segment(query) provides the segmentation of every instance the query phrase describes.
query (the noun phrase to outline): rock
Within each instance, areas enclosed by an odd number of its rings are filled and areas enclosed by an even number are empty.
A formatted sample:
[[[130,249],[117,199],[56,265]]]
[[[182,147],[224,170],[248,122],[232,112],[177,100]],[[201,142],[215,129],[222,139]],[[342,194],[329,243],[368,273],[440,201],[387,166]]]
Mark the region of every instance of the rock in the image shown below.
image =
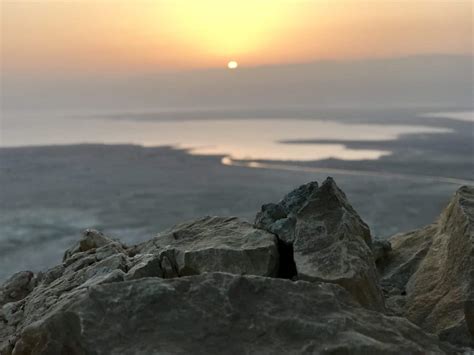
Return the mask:
[[[318,182],[311,182],[297,188],[288,194],[277,204],[271,203],[263,205],[260,212],[257,213],[255,221],[255,227],[266,230],[276,235],[280,241],[291,245],[294,241],[294,232],[296,220],[296,214],[301,208],[311,197],[313,192],[318,189]]]
[[[133,265],[128,272],[125,279],[130,280],[137,279],[147,277],[165,277],[166,273],[166,267],[163,267],[162,261],[159,255],[152,254],[138,254],[131,261]]]
[[[9,302],[15,302],[20,300],[27,296],[33,289],[37,280],[33,272],[29,271],[21,271],[11,276],[0,288],[0,307],[5,304]]]
[[[374,239],[373,241],[372,239],[372,253],[376,264],[378,268],[383,268],[387,261],[389,254],[392,249],[391,247],[391,243],[387,240],[378,239]]]
[[[392,238],[393,258],[391,264],[383,278],[383,283],[406,294],[406,303],[402,311],[403,315],[429,332],[438,334],[440,338],[462,346],[474,346],[474,334],[472,330],[473,316],[472,306],[474,285],[474,188],[465,186],[458,190],[435,224],[405,235],[399,235]]]
[[[14,275],[0,287],[0,355],[43,354],[256,353],[283,353],[354,354],[469,353],[474,333],[474,242],[473,231],[474,189],[465,187],[459,190],[437,223],[407,234],[394,236],[389,243],[371,239],[370,230],[349,204],[345,196],[332,179],[327,179],[320,187],[315,183],[304,185],[286,196],[280,203],[264,205],[256,220],[257,228],[237,218],[208,217],[180,224],[139,245],[128,247],[97,231],[88,230],[74,246],[67,250],[62,263],[42,273],[22,272]],[[381,281],[390,313],[385,313],[384,301],[378,282],[378,272],[382,275]]]
[[[431,225],[418,230],[404,234],[398,234],[390,238],[391,248],[383,268],[381,268],[382,275],[381,284],[384,290],[388,295],[401,296],[406,297],[406,286],[410,278],[417,269],[430,247],[432,242],[431,235],[433,234],[436,227]]]
[[[213,271],[227,271],[236,274],[254,274],[266,276],[275,276],[278,266],[278,250],[275,236],[267,232],[255,228],[250,224],[235,218],[206,217],[198,220],[181,224],[161,234],[149,241],[129,248],[97,231],[89,230],[84,232],[79,242],[66,251],[63,263],[41,274],[41,279],[28,272],[17,273],[1,287],[0,335],[4,339],[11,339],[0,345],[9,350],[11,341],[20,330],[25,329],[25,339],[29,339],[33,342],[41,342],[35,329],[53,309],[60,308],[71,301],[83,290],[94,286],[152,277],[168,278]],[[69,334],[67,330],[70,325],[74,330],[73,318],[68,318],[63,333],[58,333],[58,337]],[[20,345],[15,352],[22,354],[27,347]],[[61,348],[52,348],[53,353]]]
[[[474,295],[471,294],[467,300],[464,305],[464,309],[466,320],[467,327],[470,333],[471,337],[474,337]]]
[[[336,285],[304,282],[254,276],[244,276],[221,273],[208,273],[200,275],[170,279],[150,278],[83,288],[67,302],[49,311],[47,315],[23,329],[14,345],[13,354],[141,354],[164,353],[225,354],[315,353],[328,354],[344,353],[357,354],[377,353],[392,354],[425,353],[440,354],[453,349],[427,334],[406,320],[398,317],[389,317],[365,309],[356,304],[344,289]]]
[[[337,186],[333,179],[329,178],[318,188],[316,183],[304,185],[288,195],[277,205],[264,205],[261,212],[257,214],[255,225],[276,234],[282,243],[292,245],[292,251],[298,279],[336,283],[347,289],[359,303],[368,308],[376,310],[384,310],[384,298],[378,283],[378,277],[371,248],[372,247],[370,230],[348,202],[346,196]],[[279,211],[284,209],[287,213],[285,218]],[[286,222],[293,219],[291,224]]]
[[[75,254],[81,252],[85,252],[114,242],[113,240],[105,235],[99,231],[92,229],[88,229],[83,232],[82,238],[72,247],[65,251],[63,261],[70,258]]]
[[[151,240],[136,247],[135,252],[139,254],[149,253],[159,255],[162,263],[167,264],[162,267],[165,275],[176,275],[183,276],[215,271],[229,272],[236,274],[249,274],[267,276],[275,276],[278,269],[278,252],[276,238],[270,233],[255,228],[250,224],[235,217],[228,218],[220,217],[206,217],[197,220],[180,224],[160,234]]]

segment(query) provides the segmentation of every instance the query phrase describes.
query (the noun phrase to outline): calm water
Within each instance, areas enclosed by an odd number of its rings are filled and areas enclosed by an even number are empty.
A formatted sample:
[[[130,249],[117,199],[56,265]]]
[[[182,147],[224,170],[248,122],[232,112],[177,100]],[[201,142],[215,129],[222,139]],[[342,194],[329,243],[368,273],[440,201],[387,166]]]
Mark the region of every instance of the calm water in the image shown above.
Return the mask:
[[[414,125],[362,124],[348,124],[325,120],[285,119],[232,119],[220,120],[152,121],[115,120],[60,113],[15,113],[9,112],[2,114],[0,142],[1,146],[18,146],[86,143],[106,143],[110,144],[129,143],[147,146],[160,146],[167,145],[190,149],[193,154],[213,154],[226,155],[236,159],[315,160],[329,158],[336,158],[348,160],[376,159],[391,152],[379,150],[349,149],[343,145],[335,144],[299,144],[295,145],[278,143],[284,140],[308,139],[369,140],[392,140],[403,134],[412,133],[432,133],[449,131],[448,129]]]

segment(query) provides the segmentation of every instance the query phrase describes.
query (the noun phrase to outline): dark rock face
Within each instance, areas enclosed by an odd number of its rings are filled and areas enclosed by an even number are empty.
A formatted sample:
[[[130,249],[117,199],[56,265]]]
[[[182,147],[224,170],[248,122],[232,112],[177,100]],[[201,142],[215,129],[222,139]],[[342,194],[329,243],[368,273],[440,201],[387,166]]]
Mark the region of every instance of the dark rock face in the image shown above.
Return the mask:
[[[19,272],[0,287],[0,355],[40,354],[128,354],[181,353],[212,354],[271,353],[360,354],[469,353],[472,342],[474,332],[473,223],[473,188],[461,188],[437,223],[406,235],[393,236],[391,244],[381,241],[372,242],[369,229],[349,204],[345,196],[331,178],[319,186],[315,183],[304,185],[286,196],[280,203],[264,205],[257,217],[257,227],[236,218],[208,217],[180,224],[139,245],[129,247],[95,230],[87,230],[76,244],[66,251],[62,263],[42,273]],[[378,264],[389,310],[386,315],[374,260]],[[395,313],[408,318],[390,316]]]
[[[372,250],[373,256],[377,266],[383,268],[391,251],[392,251],[391,243],[389,241],[385,240],[378,239],[374,239],[372,242]]]
[[[405,316],[429,332],[438,334],[441,339],[465,346],[474,346],[474,334],[472,325],[474,321],[472,304],[474,296],[474,187],[461,187],[435,224],[405,235],[398,235],[391,238],[393,253],[382,278],[382,284],[389,292],[388,305],[395,304],[393,312]]]
[[[348,202],[344,193],[338,188],[333,179],[329,178],[318,188],[316,183],[304,185],[288,195],[278,204],[263,205],[261,212],[257,214],[255,225],[276,234],[282,243],[292,244],[297,274],[298,279],[313,281],[319,281],[336,283],[344,287],[353,295],[355,299],[368,308],[378,310],[384,310],[384,300],[378,281],[378,277],[371,248],[371,237],[369,228],[362,220]]]
[[[310,182],[294,190],[288,194],[277,204],[273,203],[266,204],[262,206],[261,211],[256,214],[255,226],[268,231],[276,235],[280,241],[291,245],[294,241],[294,235],[296,220],[296,215],[303,205],[310,199],[312,195],[318,188],[318,182]]]

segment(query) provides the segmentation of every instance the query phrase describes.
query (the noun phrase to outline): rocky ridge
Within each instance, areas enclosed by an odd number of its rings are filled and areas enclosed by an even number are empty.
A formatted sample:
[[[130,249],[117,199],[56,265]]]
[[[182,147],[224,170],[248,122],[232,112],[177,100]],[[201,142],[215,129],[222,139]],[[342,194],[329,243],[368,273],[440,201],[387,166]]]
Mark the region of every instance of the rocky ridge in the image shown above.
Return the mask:
[[[329,178],[320,185],[314,182],[302,186],[286,195],[280,202],[263,205],[253,225],[234,217],[206,217],[180,224],[139,245],[128,246],[95,230],[86,230],[79,241],[65,252],[62,263],[44,272],[36,273],[25,271],[15,274],[0,287],[0,354],[130,354],[177,353],[218,354],[265,353],[368,354],[473,353],[474,325],[474,231],[474,187],[461,187],[436,223],[416,231],[392,237],[389,242],[373,239],[368,227],[352,207],[333,179]]]

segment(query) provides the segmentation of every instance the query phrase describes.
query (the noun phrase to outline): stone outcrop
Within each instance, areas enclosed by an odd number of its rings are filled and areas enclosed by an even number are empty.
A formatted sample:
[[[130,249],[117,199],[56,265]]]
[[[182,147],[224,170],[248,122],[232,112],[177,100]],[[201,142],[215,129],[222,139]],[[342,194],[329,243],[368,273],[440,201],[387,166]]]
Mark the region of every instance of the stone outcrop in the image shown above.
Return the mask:
[[[315,183],[304,185],[289,194],[279,203],[264,205],[254,226],[237,218],[207,217],[180,224],[141,244],[128,246],[95,230],[86,230],[80,240],[65,252],[62,263],[44,272],[35,273],[27,271],[15,274],[0,287],[0,355],[47,354],[123,354],[182,353],[210,354],[271,353],[362,354],[469,353],[474,330],[473,273],[473,189],[465,187],[459,190],[437,223],[406,235],[393,236],[390,243],[372,239],[369,230],[331,178],[319,186]],[[379,270],[389,312],[385,310],[375,262]]]
[[[382,284],[388,295],[388,304],[394,313],[404,316],[429,332],[438,334],[441,339],[465,346],[474,346],[474,333],[473,329],[474,315],[473,309],[474,293],[474,188],[462,187],[457,192],[436,223],[416,231],[403,235],[397,235],[391,238],[392,251],[383,270]]]
[[[156,237],[134,248],[133,252],[141,256],[149,254],[159,258],[164,275],[183,276],[198,274],[204,272],[219,271],[240,274],[248,274],[266,276],[276,276],[278,268],[278,253],[276,237],[270,233],[255,228],[250,224],[235,217],[206,217],[197,220],[180,224],[160,234]]]
[[[290,244],[292,251],[298,279],[336,283],[346,288],[361,305],[371,309],[384,310],[384,299],[379,285],[374,256],[371,249],[372,245],[370,230],[349,203],[344,193],[338,188],[333,179],[329,178],[318,188],[316,182],[304,185],[283,198],[278,204],[264,205],[256,218],[255,225],[276,234],[281,243]]]

